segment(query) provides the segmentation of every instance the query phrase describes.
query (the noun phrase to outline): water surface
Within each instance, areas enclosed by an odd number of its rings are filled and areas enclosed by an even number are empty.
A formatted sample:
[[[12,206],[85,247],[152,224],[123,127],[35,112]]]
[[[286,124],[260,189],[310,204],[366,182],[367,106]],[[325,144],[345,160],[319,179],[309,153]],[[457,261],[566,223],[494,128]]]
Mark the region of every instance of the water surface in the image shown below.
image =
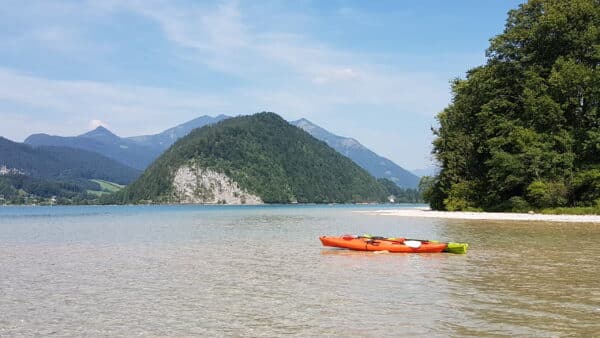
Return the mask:
[[[328,335],[351,336],[449,336],[598,336],[600,332],[600,268],[597,261],[600,256],[600,225],[533,222],[499,222],[404,218],[356,214],[353,210],[379,209],[383,206],[138,206],[116,207],[0,207],[0,336],[45,335],[143,335],[324,336]],[[361,233],[470,242],[469,255],[433,254],[378,254],[321,248],[317,236]]]

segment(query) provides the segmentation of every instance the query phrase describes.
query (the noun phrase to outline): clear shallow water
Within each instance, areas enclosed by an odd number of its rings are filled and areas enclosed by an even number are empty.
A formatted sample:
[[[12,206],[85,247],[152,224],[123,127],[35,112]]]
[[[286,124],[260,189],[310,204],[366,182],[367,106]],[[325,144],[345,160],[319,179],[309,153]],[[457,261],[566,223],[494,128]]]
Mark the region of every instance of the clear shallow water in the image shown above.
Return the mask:
[[[353,210],[379,209],[383,206],[141,206],[133,207],[0,207],[0,336],[29,335],[120,335],[345,336],[449,336],[600,336],[600,245],[600,225],[578,224],[468,221],[403,218],[357,214]],[[321,248],[319,234],[366,233],[470,242],[469,255],[431,254],[376,254]]]

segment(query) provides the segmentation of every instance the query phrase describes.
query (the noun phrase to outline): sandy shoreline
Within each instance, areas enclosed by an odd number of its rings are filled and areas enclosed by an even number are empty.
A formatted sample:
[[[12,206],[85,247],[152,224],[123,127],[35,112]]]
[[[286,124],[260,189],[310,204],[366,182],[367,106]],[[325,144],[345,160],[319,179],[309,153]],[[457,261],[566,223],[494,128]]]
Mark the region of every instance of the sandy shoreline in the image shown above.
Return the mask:
[[[458,212],[436,211],[420,208],[413,209],[399,209],[385,210],[363,211],[355,211],[353,212],[374,215],[405,217],[434,218],[453,219],[480,220],[495,220],[518,221],[535,221],[558,222],[587,223],[600,223],[600,215],[554,215],[538,214],[516,213],[475,212]]]

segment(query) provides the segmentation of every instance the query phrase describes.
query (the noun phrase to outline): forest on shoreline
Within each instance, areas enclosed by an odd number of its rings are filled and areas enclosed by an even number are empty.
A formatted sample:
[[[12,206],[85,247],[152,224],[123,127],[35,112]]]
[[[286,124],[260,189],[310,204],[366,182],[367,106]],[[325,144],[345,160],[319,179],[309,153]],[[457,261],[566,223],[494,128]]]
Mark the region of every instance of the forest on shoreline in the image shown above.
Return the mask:
[[[561,213],[600,213],[600,3],[595,0],[532,0],[509,12],[504,32],[490,40],[486,64],[469,70],[465,79],[452,80],[452,103],[436,116],[439,124],[433,131],[435,136],[433,153],[441,168],[439,175],[422,179],[421,186],[425,198],[435,210],[522,211],[537,210]]]

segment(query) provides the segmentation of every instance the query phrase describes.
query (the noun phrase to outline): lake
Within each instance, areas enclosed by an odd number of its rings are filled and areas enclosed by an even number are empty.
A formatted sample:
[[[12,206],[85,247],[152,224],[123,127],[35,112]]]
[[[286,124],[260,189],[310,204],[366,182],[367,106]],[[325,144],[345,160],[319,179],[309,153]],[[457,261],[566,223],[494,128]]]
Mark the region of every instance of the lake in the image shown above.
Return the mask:
[[[527,222],[474,221],[407,218],[359,214],[352,211],[386,208],[390,206],[85,206],[63,207],[0,207],[0,336],[49,335],[283,336],[540,336],[600,336],[600,225]],[[471,243],[468,255],[438,254],[379,254],[322,248],[318,236],[350,233],[445,240]]]

